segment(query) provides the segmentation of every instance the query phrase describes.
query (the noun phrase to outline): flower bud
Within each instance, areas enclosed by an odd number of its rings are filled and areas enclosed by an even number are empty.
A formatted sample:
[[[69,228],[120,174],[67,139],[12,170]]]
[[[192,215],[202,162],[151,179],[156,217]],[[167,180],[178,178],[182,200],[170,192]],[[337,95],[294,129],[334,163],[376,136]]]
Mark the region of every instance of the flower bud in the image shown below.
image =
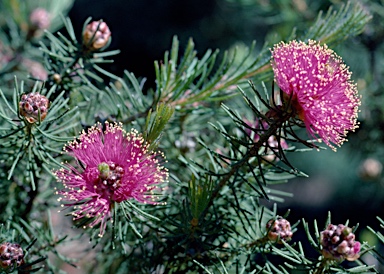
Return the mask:
[[[6,242],[1,244],[0,245],[0,269],[4,270],[8,272],[12,272],[13,271],[15,266],[18,267],[22,264],[24,263],[24,255],[23,250],[20,246],[20,245],[13,243]]]
[[[30,15],[29,19],[30,23],[30,28],[34,30],[40,30],[47,29],[50,25],[51,21],[50,18],[50,14],[43,8],[35,8]]]
[[[60,84],[62,80],[62,79],[61,75],[57,73],[55,73],[55,75],[54,73],[52,77],[53,79],[56,84]]]
[[[107,179],[109,177],[110,173],[110,168],[108,164],[104,162],[98,165],[99,174],[99,177],[102,179]]]
[[[367,158],[367,159],[363,161],[359,168],[359,176],[364,180],[375,180],[379,179],[382,173],[383,167],[383,166],[377,159],[371,158]]]
[[[353,261],[359,258],[360,247],[361,245],[359,241],[355,241],[355,236],[352,232],[352,229],[348,227],[341,224],[337,225],[329,224],[327,228],[321,232],[321,236],[320,240],[322,247],[322,254],[326,259],[330,259],[338,261],[342,261],[345,259],[351,261]]]
[[[110,41],[111,37],[111,33],[109,28],[105,22],[101,21],[94,21],[89,24],[86,27],[83,33],[83,43],[85,47],[91,50],[97,50],[106,46]]]
[[[44,120],[48,112],[49,104],[49,100],[44,96],[38,93],[30,93],[28,94],[23,94],[19,103],[19,111],[20,115],[24,117],[31,125],[39,120],[39,112],[40,114],[40,121]]]
[[[291,230],[290,222],[283,218],[279,217],[276,220],[272,219],[268,222],[266,226],[267,230],[267,236],[270,241],[280,243],[281,245],[282,241],[280,240],[289,241],[291,240],[293,234]]]

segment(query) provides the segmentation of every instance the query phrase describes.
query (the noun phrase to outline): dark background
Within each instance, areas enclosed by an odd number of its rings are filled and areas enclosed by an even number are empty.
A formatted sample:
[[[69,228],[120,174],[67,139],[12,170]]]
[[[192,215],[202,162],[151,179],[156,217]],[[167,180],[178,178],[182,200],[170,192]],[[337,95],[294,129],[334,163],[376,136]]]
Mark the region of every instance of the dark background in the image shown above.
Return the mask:
[[[162,59],[165,51],[170,49],[173,35],[178,35],[182,50],[190,37],[196,42],[196,48],[201,55],[209,48],[224,50],[239,41],[249,45],[253,40],[257,41],[259,48],[263,45],[266,35],[271,33],[276,36],[283,35],[291,32],[297,22],[302,22],[302,28],[316,17],[318,9],[327,9],[331,3],[327,1],[316,1],[308,6],[303,0],[293,1],[237,1],[215,0],[187,0],[183,1],[173,0],[114,0],[108,1],[76,0],[69,14],[79,38],[84,21],[90,16],[95,20],[103,19],[109,25],[113,37],[110,49],[118,49],[122,50],[109,70],[120,75],[124,69],[135,73],[136,77],[147,77],[149,82],[154,80],[154,70],[153,61]]]
[[[79,37],[84,21],[90,16],[95,20],[103,19],[111,29],[112,35],[112,43],[109,49],[120,49],[121,53],[115,59],[114,65],[110,67],[111,71],[120,75],[124,69],[133,72],[139,77],[147,77],[149,82],[154,80],[154,61],[162,59],[164,52],[169,49],[174,35],[178,36],[183,47],[190,36],[197,40],[197,49],[202,52],[208,48],[227,47],[231,41],[226,41],[225,37],[231,38],[233,34],[229,33],[229,28],[218,30],[220,22],[212,22],[212,18],[217,7],[216,2],[211,0],[179,1],[152,1],[148,0],[138,1],[120,1],[116,0],[108,1],[76,0],[69,14]]]

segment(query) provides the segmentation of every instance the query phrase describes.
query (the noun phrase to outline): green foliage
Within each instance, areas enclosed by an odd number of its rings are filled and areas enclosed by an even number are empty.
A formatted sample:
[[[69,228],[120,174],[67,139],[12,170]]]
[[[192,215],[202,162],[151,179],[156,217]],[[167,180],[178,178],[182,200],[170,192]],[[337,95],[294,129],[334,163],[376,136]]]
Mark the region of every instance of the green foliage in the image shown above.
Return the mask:
[[[170,103],[181,108],[194,103],[214,101],[222,101],[235,95],[235,86],[240,84],[250,77],[256,75],[263,75],[269,60],[266,47],[262,50],[258,57],[254,58],[252,54],[255,44],[254,42],[249,50],[239,58],[236,50],[225,52],[219,63],[217,60],[219,51],[208,50],[199,60],[196,56],[192,39],[189,40],[180,63],[178,63],[179,53],[179,43],[176,37],[174,37],[171,51],[165,53],[163,61],[159,65],[159,62],[155,62],[155,66],[157,86],[156,90],[164,102]]]
[[[371,252],[374,257],[378,259],[378,261],[382,264],[384,264],[384,257],[382,253],[379,249],[374,249],[374,248],[369,251]],[[380,231],[374,231],[371,227],[367,227],[378,239],[381,243],[384,243],[384,236],[382,232]],[[377,217],[378,220],[382,229],[384,229],[384,220],[379,217]]]
[[[8,102],[5,94],[0,90],[0,95],[2,99],[0,102],[0,115],[2,119],[2,125],[0,129],[1,139],[0,148],[2,172],[1,177],[4,189],[8,189],[8,193],[3,196],[7,199],[1,199],[0,203],[5,210],[0,213],[1,221],[5,222],[10,215],[20,216],[26,219],[32,209],[34,199],[38,193],[39,187],[45,189],[40,181],[45,180],[46,176],[50,176],[50,170],[54,165],[59,166],[60,162],[56,158],[60,155],[63,144],[73,138],[62,134],[64,133],[69,134],[76,124],[74,122],[78,117],[77,108],[69,109],[68,104],[68,99],[64,99],[62,93],[58,96],[50,103],[49,112],[42,122],[39,112],[39,121],[32,124],[20,115],[19,105],[22,94],[26,93],[23,82],[19,83],[15,79],[15,87],[12,102]],[[53,87],[49,92],[38,81],[32,90],[32,93],[39,91],[49,99],[54,91]]]
[[[337,12],[331,5],[325,16],[320,12],[316,21],[305,35],[306,39],[318,40],[330,46],[337,44],[346,39],[357,35],[361,33],[366,25],[372,18],[370,14],[358,3],[352,4],[349,0],[347,3],[342,5]]]
[[[37,121],[36,124],[30,124],[25,118],[20,115],[19,107],[22,94],[24,94],[24,84],[21,83],[20,88],[16,81],[12,105],[10,105],[5,97],[4,93],[0,89],[0,94],[3,100],[0,106],[1,116],[9,127],[1,129],[3,142],[1,144],[2,153],[8,154],[9,160],[14,160],[8,174],[8,180],[12,177],[14,170],[19,162],[24,158],[28,158],[27,165],[27,170],[33,172],[35,167],[29,166],[33,159],[37,162],[41,162],[43,167],[48,168],[54,164],[60,164],[50,155],[53,153],[59,153],[64,142],[69,141],[72,137],[63,137],[59,135],[63,132],[71,130],[74,125],[73,121],[77,118],[76,108],[70,110],[67,104],[69,99],[64,99],[62,93],[51,102],[47,117],[42,121]],[[40,94],[45,95],[47,92],[47,99],[55,91],[51,89],[50,91],[40,90]],[[37,83],[31,93],[37,92],[39,84]],[[10,156],[10,147],[12,147],[15,154]],[[34,182],[32,182],[32,188],[35,190]]]
[[[57,273],[57,267],[51,264],[48,259],[48,254],[52,252],[63,260],[70,264],[72,264],[71,260],[64,257],[55,250],[55,247],[64,241],[68,236],[61,237],[61,238],[54,234],[51,222],[51,217],[48,211],[47,216],[47,221],[39,224],[36,223],[32,224],[27,224],[24,220],[16,218],[0,225],[0,243],[6,243],[17,244],[21,246],[23,250],[22,257],[23,262],[22,266],[5,269],[3,267],[0,269],[0,273],[11,273],[17,271],[20,273],[26,272],[31,273],[40,271],[44,269],[44,263],[48,264],[50,271]],[[2,253],[1,261],[6,260]]]
[[[154,103],[157,100],[150,92],[146,95],[143,90],[144,81],[139,81],[132,72],[124,71],[124,78],[118,78],[116,82],[110,84],[110,86],[105,88],[105,91],[102,91],[97,99],[104,103],[100,112],[104,111],[104,112],[110,114],[104,119],[113,120],[115,119],[121,121],[125,124],[136,123],[140,122],[141,127],[145,124],[141,121],[143,118],[147,118],[148,112],[154,107]]]
[[[151,122],[151,116],[152,112],[151,109],[148,113],[148,115],[145,128],[149,130],[145,133],[145,137],[144,137],[147,142],[151,144],[152,145],[148,148],[152,151],[155,145],[156,147],[156,140],[157,142],[160,138],[161,133],[163,132],[174,111],[173,109],[169,107],[164,104],[159,104],[156,109],[155,116]]]

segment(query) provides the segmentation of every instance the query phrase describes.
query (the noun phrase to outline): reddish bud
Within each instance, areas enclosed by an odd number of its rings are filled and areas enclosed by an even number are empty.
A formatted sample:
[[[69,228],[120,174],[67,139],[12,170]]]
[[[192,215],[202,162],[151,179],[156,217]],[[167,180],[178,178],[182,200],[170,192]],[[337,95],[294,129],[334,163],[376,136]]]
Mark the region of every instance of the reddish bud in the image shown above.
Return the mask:
[[[11,272],[14,270],[15,266],[18,267],[22,264],[24,263],[24,255],[23,250],[20,246],[20,245],[13,243],[5,242],[0,245],[0,269],[6,270],[7,272]]]
[[[108,26],[105,22],[101,21],[94,21],[87,25],[83,33],[83,43],[88,49],[93,50],[97,50],[102,48],[106,46],[109,42],[111,38],[111,34],[110,30]]]
[[[281,239],[282,240],[286,241],[290,241],[292,237],[293,234],[291,230],[290,222],[283,218],[279,217],[277,219],[273,219],[268,222],[266,226],[267,230],[267,236],[269,240],[273,242],[282,243]]]
[[[322,254],[326,259],[330,259],[338,261],[342,261],[345,259],[351,261],[353,261],[359,258],[360,246],[361,246],[360,242],[355,241],[355,236],[352,232],[352,229],[348,227],[341,224],[337,225],[328,224],[328,228],[321,232],[321,236]]]
[[[40,119],[42,122],[45,118],[48,112],[49,104],[49,100],[44,96],[38,93],[31,93],[27,94],[23,94],[19,103],[19,111],[20,115],[24,117],[31,125],[39,120],[39,112],[40,114]]]

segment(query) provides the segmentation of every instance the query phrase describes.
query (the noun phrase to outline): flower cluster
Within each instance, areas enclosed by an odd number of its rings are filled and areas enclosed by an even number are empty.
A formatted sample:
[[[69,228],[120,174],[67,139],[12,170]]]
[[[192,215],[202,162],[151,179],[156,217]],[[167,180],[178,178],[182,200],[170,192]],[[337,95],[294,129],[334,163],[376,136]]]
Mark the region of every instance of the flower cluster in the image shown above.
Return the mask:
[[[63,207],[74,207],[72,214],[75,220],[86,218],[92,218],[88,226],[92,227],[100,223],[100,237],[104,234],[107,220],[111,218],[111,211],[115,203],[120,203],[130,199],[134,199],[142,203],[157,204],[159,196],[155,194],[160,190],[159,184],[168,180],[168,172],[159,162],[161,154],[148,150],[148,144],[144,141],[143,137],[134,130],[128,133],[124,131],[121,124],[112,124],[106,123],[104,132],[100,123],[80,135],[79,139],[69,143],[64,149],[80,163],[77,168],[68,164],[68,168],[55,171],[58,180],[63,183],[64,189],[57,191],[60,196],[59,200],[64,202]]]
[[[290,222],[282,217],[278,217],[277,219],[272,219],[266,224],[267,234],[268,240],[273,242],[282,243],[282,240],[286,241],[290,241],[292,237],[293,234],[291,230]]]
[[[105,22],[101,21],[94,21],[89,24],[88,24],[84,30],[83,35],[83,43],[85,47],[93,51],[98,50],[106,46],[110,42],[111,36],[111,32],[108,26]]]
[[[283,42],[276,44],[272,51],[272,65],[276,82],[285,95],[285,101],[290,103],[291,108],[296,116],[304,122],[308,132],[313,137],[319,136],[328,146],[335,150],[335,148],[332,144],[339,146],[346,140],[346,135],[348,131],[352,131],[357,128],[357,118],[358,108],[360,104],[360,98],[357,94],[357,90],[356,86],[351,79],[351,74],[347,67],[339,56],[325,45],[321,45],[315,41],[309,41],[308,44],[302,42],[292,41],[287,44]]]
[[[348,227],[341,224],[337,225],[329,224],[325,230],[321,232],[321,238],[320,240],[322,248],[322,254],[324,258],[338,261],[342,261],[345,259],[351,261],[353,261],[359,258],[360,246],[360,242],[355,241],[355,236],[353,232],[352,234],[352,229]]]
[[[15,243],[6,242],[1,244],[0,245],[0,269],[2,269],[8,272],[12,272],[15,268],[21,266],[24,262],[24,254],[23,250],[20,245]]]
[[[27,94],[22,94],[21,99],[19,102],[19,112],[21,116],[25,118],[28,123],[32,124],[40,120],[40,122],[44,120],[48,112],[49,104],[49,100],[44,96],[38,93],[31,93]]]

